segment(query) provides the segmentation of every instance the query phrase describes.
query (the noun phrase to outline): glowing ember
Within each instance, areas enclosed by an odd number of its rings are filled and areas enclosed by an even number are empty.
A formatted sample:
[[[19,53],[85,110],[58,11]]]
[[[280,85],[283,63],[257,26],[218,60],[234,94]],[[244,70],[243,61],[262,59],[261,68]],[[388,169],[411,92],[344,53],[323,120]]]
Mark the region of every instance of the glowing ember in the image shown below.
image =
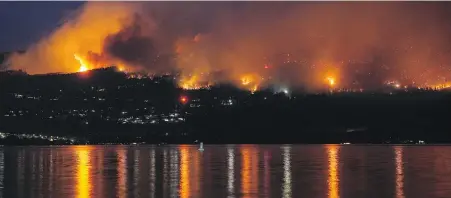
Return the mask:
[[[180,102],[184,104],[187,103],[188,99],[186,96],[183,96],[180,98]]]
[[[327,77],[326,79],[328,83],[330,86],[334,86],[336,82],[335,83],[335,78],[331,77]]]

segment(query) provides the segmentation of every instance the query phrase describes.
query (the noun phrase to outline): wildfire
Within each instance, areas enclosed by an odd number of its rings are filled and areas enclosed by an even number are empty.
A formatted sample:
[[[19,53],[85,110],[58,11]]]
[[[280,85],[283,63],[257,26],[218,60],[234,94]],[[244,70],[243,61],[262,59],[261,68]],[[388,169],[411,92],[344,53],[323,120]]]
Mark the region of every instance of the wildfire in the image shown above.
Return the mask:
[[[88,69],[86,66],[82,65],[81,65],[79,69],[79,72],[86,72]]]
[[[258,85],[254,85],[251,90],[252,93],[256,92],[258,89]]]
[[[451,88],[451,82],[446,82],[448,83],[438,84],[437,84],[433,86],[431,86],[433,90],[434,89],[439,90],[444,89]]]
[[[336,83],[336,81],[334,77],[329,77],[331,76],[327,77],[326,79],[328,83],[331,87],[335,85]]]
[[[209,87],[209,83],[208,85],[204,85],[199,81],[201,81],[198,75],[192,75],[188,77],[182,77],[180,81],[179,82],[179,87],[180,87],[186,90],[194,90],[198,89],[207,88]]]
[[[79,62],[80,66],[78,71],[81,72],[87,72],[85,71],[89,70],[89,68],[85,62],[81,57],[76,54],[74,54],[74,58]]]
[[[252,82],[252,78],[248,76],[245,76],[241,78],[241,84],[243,85],[247,85],[251,83]]]
[[[243,75],[240,79],[242,87],[252,92],[254,92],[258,90],[260,82],[259,79],[260,78],[256,75],[246,74],[248,75]]]
[[[192,76],[187,78],[183,78],[181,79],[179,85],[180,83],[180,87],[187,90],[196,89],[197,85],[197,79],[198,79],[196,75],[194,75]]]

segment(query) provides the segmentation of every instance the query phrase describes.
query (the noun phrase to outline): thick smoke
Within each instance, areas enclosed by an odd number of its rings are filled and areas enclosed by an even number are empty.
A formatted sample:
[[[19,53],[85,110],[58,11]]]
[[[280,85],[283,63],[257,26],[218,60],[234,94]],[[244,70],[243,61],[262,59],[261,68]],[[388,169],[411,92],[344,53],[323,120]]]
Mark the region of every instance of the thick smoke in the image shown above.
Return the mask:
[[[77,70],[77,63],[73,58],[74,53],[89,57],[97,56],[100,64],[120,64],[132,69],[145,69],[152,72],[182,71],[186,76],[207,73],[222,71],[226,73],[225,78],[208,80],[240,83],[240,78],[247,76],[255,81],[270,78],[275,82],[291,86],[300,86],[310,89],[317,89],[323,86],[328,75],[336,78],[337,85],[345,87],[364,88],[376,87],[389,80],[394,80],[409,84],[432,84],[447,81],[451,76],[450,41],[449,36],[451,32],[449,8],[451,4],[446,2],[143,2],[141,3],[87,3],[75,18],[69,21],[51,35],[30,48],[25,55],[12,57],[11,62],[13,67],[24,69],[31,73],[62,72],[72,72]]]
[[[153,38],[144,31],[143,24],[145,24],[141,19],[140,15],[135,15],[131,24],[123,29],[119,32],[113,35],[109,35],[105,38],[104,53],[108,54],[125,62],[132,65],[139,66],[145,66],[154,67],[153,61],[150,61],[158,56],[158,50]]]
[[[90,3],[78,10],[74,11],[64,24],[57,29],[48,36],[42,39],[37,43],[30,46],[24,54],[16,54],[11,57],[9,61],[14,69],[23,69],[30,74],[56,72],[74,72],[78,70],[79,66],[79,62],[74,58],[74,54],[86,58],[94,58],[98,61],[103,61],[107,59],[103,53],[105,38],[122,30],[125,25],[130,21],[131,14],[137,10],[134,4],[128,4],[110,3],[106,4],[96,3]]]

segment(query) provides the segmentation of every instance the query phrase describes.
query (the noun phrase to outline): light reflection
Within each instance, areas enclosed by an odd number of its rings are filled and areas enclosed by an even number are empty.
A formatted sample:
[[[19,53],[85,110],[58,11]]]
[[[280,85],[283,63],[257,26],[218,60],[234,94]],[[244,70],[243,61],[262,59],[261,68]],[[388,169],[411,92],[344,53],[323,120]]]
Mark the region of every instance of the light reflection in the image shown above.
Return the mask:
[[[328,179],[328,190],[329,188],[328,197],[331,198],[338,198],[340,197],[339,192],[339,173],[338,169],[339,155],[339,147],[336,145],[327,145],[326,150],[327,148],[328,160],[329,164],[328,171],[329,172]]]
[[[38,167],[39,177],[39,188],[42,189],[43,189],[44,182],[42,182],[44,177],[44,158],[42,150],[40,150],[39,153]],[[42,191],[40,194],[39,192],[39,196],[40,198],[44,197],[44,195]]]
[[[244,197],[250,197],[251,194],[256,192],[258,189],[258,154],[252,146],[243,146],[241,149],[242,164],[241,171],[241,180],[242,184],[241,185],[243,196]]]
[[[76,147],[76,153],[78,158],[77,175],[77,197],[80,198],[86,198],[90,197],[91,184],[90,183],[90,151],[88,147],[86,146],[82,146],[80,147]]]
[[[23,197],[24,188],[25,172],[25,165],[24,167],[25,161],[25,152],[22,148],[22,150],[20,150],[18,155],[16,165],[17,163],[17,193],[18,191],[17,197]]]
[[[288,198],[292,197],[291,180],[291,154],[290,152],[291,148],[290,146],[287,146],[283,147],[283,165],[284,173],[282,191],[282,197],[284,198]]]
[[[269,197],[270,195],[270,163],[269,165],[270,159],[271,154],[267,151],[265,151],[264,156],[264,183],[265,197]]]
[[[95,185],[94,184],[96,190],[95,190],[97,198],[98,197],[103,197],[104,195],[104,172],[103,168],[104,166],[104,150],[102,149],[98,149],[96,153],[95,161],[97,161],[96,166],[97,167],[93,169],[99,169],[95,179],[96,180]]]
[[[394,147],[395,160],[396,170],[396,197],[399,198],[403,198],[405,197],[404,192],[404,173],[403,160],[403,148],[401,147]]]
[[[178,150],[172,149],[171,147],[170,154],[170,162],[169,160],[170,166],[169,174],[170,180],[170,197],[176,197],[178,196],[179,178],[179,166],[178,168],[179,163],[178,154]]]
[[[228,192],[228,197],[233,198],[234,196],[234,173],[235,175],[234,170],[234,150],[233,148],[229,148],[227,149],[228,155],[228,159],[227,157],[228,165],[228,186],[227,184]]]
[[[126,149],[124,148],[118,148],[117,150],[118,166],[117,171],[118,169],[118,179],[117,194],[119,198],[123,198],[127,197],[127,188],[126,183],[127,175],[127,163],[126,165],[127,156]]]
[[[192,156],[193,165],[191,173],[192,173],[191,178],[192,185],[193,189],[192,193],[192,197],[201,197],[201,195],[199,195],[199,192],[201,192],[200,185],[200,181],[202,177],[201,175],[202,173],[200,170],[202,159],[202,153],[199,152],[198,153],[196,148],[194,148],[194,152],[191,152]]]
[[[168,175],[168,165],[167,167],[168,161],[168,156],[166,148],[163,152],[163,197],[165,197],[167,196],[166,192],[167,194],[168,180],[169,182]]]
[[[243,196],[243,197],[247,197],[250,192],[250,153],[249,148],[245,147],[242,147],[241,152],[242,160],[241,175],[242,187],[241,185]]]
[[[0,153],[0,190],[3,190],[4,186],[4,166],[5,168],[4,163],[4,150],[2,149]]]
[[[49,159],[50,157],[49,166],[49,178],[54,178],[54,156],[53,154],[54,150],[52,149],[50,150]],[[49,182],[48,188],[48,192],[51,192],[53,188],[53,179],[50,179]]]
[[[189,168],[190,160],[188,148],[185,146],[181,146],[180,149],[180,172],[180,197],[183,198],[189,198],[190,196],[190,187]]]
[[[36,162],[35,164],[36,158],[36,154],[34,150],[32,153],[31,163],[32,161],[31,172],[31,179],[32,181],[36,181]]]
[[[155,165],[156,167],[155,158],[155,151],[153,148],[150,155],[150,173],[150,180],[151,178],[150,185],[150,197],[153,198],[155,197],[155,192],[156,188],[155,184],[156,180]]]
[[[140,154],[140,150],[139,150],[135,148],[134,153],[134,164],[133,177],[134,193],[134,197],[139,197],[138,191],[139,191],[139,178],[140,168],[139,170],[140,160],[139,158]]]

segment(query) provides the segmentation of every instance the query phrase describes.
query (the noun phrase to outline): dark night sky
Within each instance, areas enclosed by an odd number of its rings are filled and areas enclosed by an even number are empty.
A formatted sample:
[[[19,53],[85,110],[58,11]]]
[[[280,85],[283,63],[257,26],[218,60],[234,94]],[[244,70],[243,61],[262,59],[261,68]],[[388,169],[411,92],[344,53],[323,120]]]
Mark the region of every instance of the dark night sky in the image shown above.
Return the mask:
[[[24,49],[29,45],[51,32],[69,13],[84,3],[85,2],[0,2],[0,51],[11,51]]]

